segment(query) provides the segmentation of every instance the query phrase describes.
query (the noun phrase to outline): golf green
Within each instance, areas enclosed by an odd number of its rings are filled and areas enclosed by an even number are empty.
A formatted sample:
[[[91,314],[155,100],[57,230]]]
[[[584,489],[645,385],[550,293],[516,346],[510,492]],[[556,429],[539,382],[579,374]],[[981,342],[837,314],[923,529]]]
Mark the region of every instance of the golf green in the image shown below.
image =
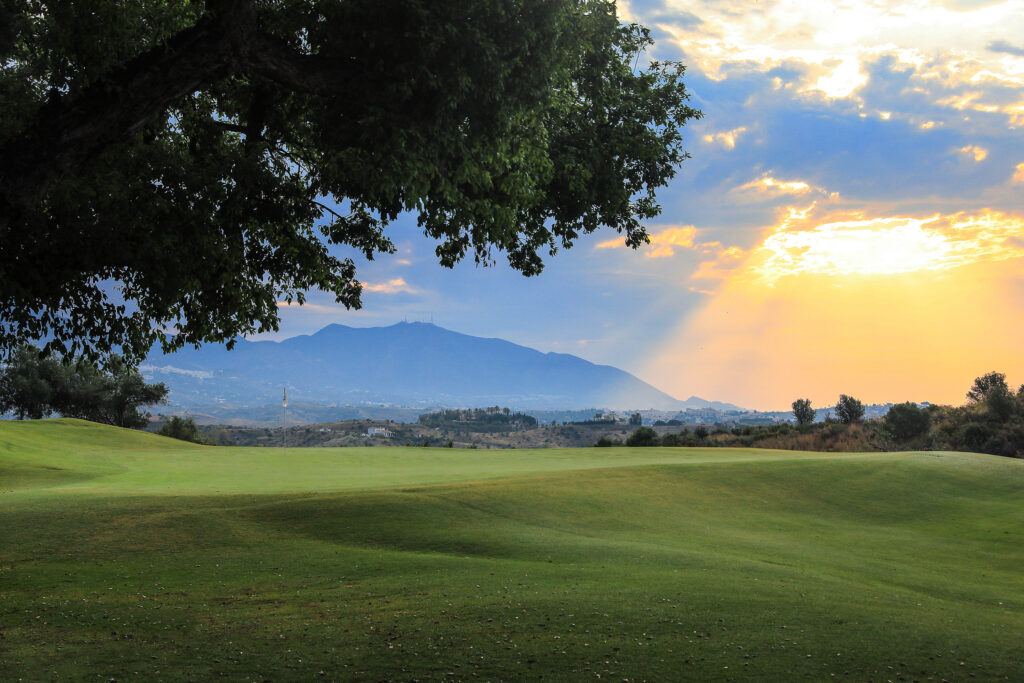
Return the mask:
[[[407,448],[256,449],[204,447],[72,419],[0,423],[0,679],[244,680],[459,680],[463,679],[774,680],[1024,680],[1024,461],[965,453],[833,454],[737,449],[642,448],[505,451]]]

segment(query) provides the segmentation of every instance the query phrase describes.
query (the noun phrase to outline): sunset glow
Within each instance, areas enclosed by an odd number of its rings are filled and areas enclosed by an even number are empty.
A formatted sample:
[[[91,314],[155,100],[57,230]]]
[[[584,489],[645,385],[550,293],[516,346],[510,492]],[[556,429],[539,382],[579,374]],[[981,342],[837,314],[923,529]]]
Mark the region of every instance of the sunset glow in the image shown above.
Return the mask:
[[[998,369],[1019,385],[1024,378],[1024,158],[1024,0],[996,0],[980,3],[946,0],[820,2],[690,3],[674,0],[628,0],[617,3],[620,18],[650,27],[656,44],[635,59],[678,60],[686,66],[686,88],[705,117],[683,130],[683,146],[690,155],[671,184],[657,193],[663,212],[645,226],[651,241],[634,250],[612,229],[602,229],[551,258],[543,275],[525,280],[505,270],[466,265],[438,272],[433,245],[411,219],[395,237],[402,259],[361,264],[367,306],[347,316],[365,325],[437,315],[438,323],[466,333],[500,337],[547,351],[570,351],[589,360],[621,367],[680,399],[693,395],[760,409],[787,409],[794,398],[808,395],[819,405],[832,404],[841,391],[868,401],[922,400],[960,404],[967,384],[982,373]],[[307,307],[310,329],[327,321],[328,315]],[[299,319],[299,308],[292,306],[284,314]]]
[[[841,275],[884,275],[948,269],[976,262],[1005,260],[1024,256],[1024,221],[992,212],[976,217],[887,218],[822,224],[810,230],[790,231],[783,229],[768,236],[754,254],[751,270],[767,285],[774,286],[780,279],[804,274]]]

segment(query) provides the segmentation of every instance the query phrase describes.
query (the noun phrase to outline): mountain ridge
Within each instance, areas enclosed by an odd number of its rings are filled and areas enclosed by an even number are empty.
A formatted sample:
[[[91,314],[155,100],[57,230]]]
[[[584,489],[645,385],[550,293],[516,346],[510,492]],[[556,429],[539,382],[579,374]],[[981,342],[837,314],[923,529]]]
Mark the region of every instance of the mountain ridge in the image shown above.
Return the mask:
[[[652,409],[673,410],[717,404],[694,397],[683,402],[615,366],[594,363],[568,353],[544,352],[496,337],[475,337],[422,322],[402,322],[386,327],[351,327],[334,323],[315,332],[278,341],[238,339],[232,352],[219,346],[185,349],[166,355],[154,351],[140,367],[149,378],[168,384],[174,405],[220,404],[259,405],[279,400],[284,385],[296,400],[332,404],[473,407],[496,404],[525,409],[602,407],[608,409]]]

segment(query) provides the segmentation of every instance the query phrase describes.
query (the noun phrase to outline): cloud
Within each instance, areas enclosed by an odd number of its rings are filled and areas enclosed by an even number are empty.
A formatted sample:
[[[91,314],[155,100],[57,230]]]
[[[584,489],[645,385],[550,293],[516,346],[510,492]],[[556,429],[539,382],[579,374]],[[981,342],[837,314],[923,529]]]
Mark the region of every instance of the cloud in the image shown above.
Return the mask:
[[[713,254],[712,258],[700,262],[697,268],[691,275],[692,279],[726,280],[734,275],[743,265],[748,253],[737,246],[725,247],[720,243],[714,242],[704,245],[704,252]],[[697,291],[705,294],[709,292],[691,287],[689,291]]]
[[[1024,184],[1024,162],[1023,162],[1016,165],[1014,174],[1012,178],[1011,182],[1019,184]]]
[[[663,258],[673,256],[676,248],[692,248],[697,231],[694,226],[670,226],[654,232],[649,231],[649,244],[640,246],[640,249],[646,258]],[[596,249],[626,248],[624,237],[618,237],[595,244]]]
[[[988,149],[973,145],[968,145],[958,149],[959,152],[971,158],[976,162],[980,162],[987,158],[988,154]]]
[[[1008,54],[1020,57],[1024,57],[1024,47],[1019,47],[1012,44],[1005,40],[996,40],[986,44],[986,49],[995,52]]]
[[[689,248],[694,247],[694,239],[697,232],[695,226],[686,226],[682,227],[671,227],[650,235],[650,247],[644,255],[649,258],[661,258],[675,255],[674,247]]]
[[[155,372],[160,372],[170,374],[178,374],[192,377],[200,380],[213,378],[213,372],[201,370],[179,368],[169,365],[163,365],[145,364],[137,366],[139,370],[147,374],[147,379],[152,379]]]
[[[747,131],[747,127],[741,126],[728,131],[707,134],[702,137],[703,141],[710,144],[718,144],[727,149],[734,149],[736,145],[736,141],[740,135]]]
[[[413,295],[420,292],[411,286],[402,278],[396,278],[380,283],[363,283],[363,291],[387,294],[408,293]]]
[[[1024,220],[998,212],[987,211],[977,215],[932,216],[927,218],[889,217],[824,223],[807,230],[791,230],[782,225],[764,240],[763,244],[752,253],[749,273],[762,283],[773,286],[781,279],[803,274],[838,276],[859,275],[879,275],[944,270],[981,262],[1001,261],[1024,257]]]
[[[793,195],[803,195],[813,190],[820,192],[820,188],[816,188],[804,181],[794,180],[786,181],[778,180],[769,175],[764,175],[760,179],[749,182],[735,189],[739,192],[750,192],[775,196],[784,194]]]

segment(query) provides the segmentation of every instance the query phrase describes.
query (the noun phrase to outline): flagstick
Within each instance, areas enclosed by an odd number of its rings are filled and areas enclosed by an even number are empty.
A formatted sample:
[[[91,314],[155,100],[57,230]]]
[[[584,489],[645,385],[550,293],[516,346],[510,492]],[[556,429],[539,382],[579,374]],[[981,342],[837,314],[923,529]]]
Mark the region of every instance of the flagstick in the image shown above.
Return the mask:
[[[283,393],[282,405],[283,409],[282,431],[283,441],[283,455],[286,455],[287,445],[287,390],[285,385]]]

